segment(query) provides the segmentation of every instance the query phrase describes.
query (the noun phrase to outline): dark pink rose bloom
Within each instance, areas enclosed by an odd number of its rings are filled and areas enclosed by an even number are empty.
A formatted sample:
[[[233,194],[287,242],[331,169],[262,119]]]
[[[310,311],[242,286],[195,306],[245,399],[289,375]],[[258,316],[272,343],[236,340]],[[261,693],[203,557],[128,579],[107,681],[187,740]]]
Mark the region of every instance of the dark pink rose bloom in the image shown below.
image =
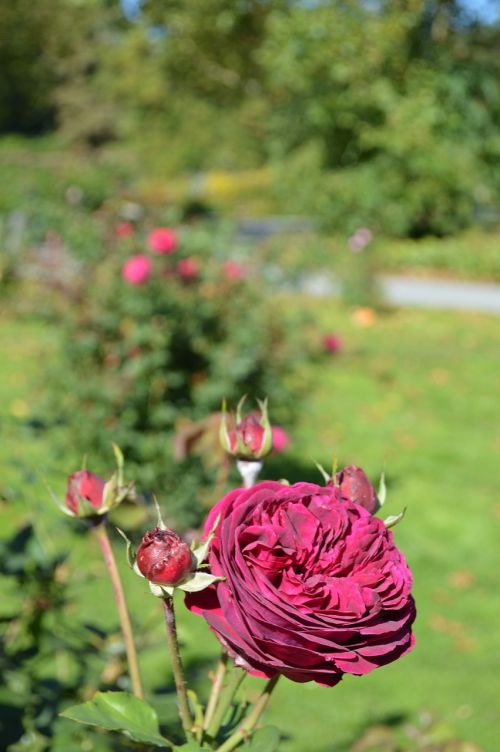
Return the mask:
[[[240,280],[244,279],[247,275],[247,270],[243,265],[236,261],[230,260],[223,263],[222,269],[224,277],[228,280]]]
[[[273,424],[271,428],[272,432],[272,437],[273,451],[278,454],[282,453],[288,448],[290,443],[290,439],[288,433],[281,427]]]
[[[362,469],[352,464],[336,474],[336,483],[344,497],[364,507],[369,513],[374,514],[380,506],[377,495],[373,486]]]
[[[172,530],[157,527],[151,531],[147,531],[143,537],[136,554],[136,563],[141,573],[151,582],[162,585],[175,585],[182,581],[191,570],[193,566],[192,556],[188,544],[184,541]]]
[[[186,599],[187,607],[204,617],[220,641],[239,665],[251,674],[270,678],[280,673],[297,682],[315,681],[328,687],[337,684],[345,673],[362,675],[393,661],[410,651],[414,644],[411,627],[415,617],[415,607],[411,594],[412,576],[406,562],[394,543],[392,533],[363,507],[345,499],[337,487],[302,483],[289,486],[267,480],[250,488],[233,490],[213,507],[205,524],[205,536],[217,524],[208,559],[212,574],[226,578],[199,593],[189,593]]]
[[[177,264],[177,271],[180,277],[186,281],[191,281],[197,278],[199,271],[199,266],[198,262],[195,258],[191,257],[187,257],[179,260]]]
[[[148,237],[148,245],[153,252],[157,254],[170,254],[174,252],[178,244],[177,234],[172,228],[157,228],[151,232]]]
[[[337,353],[342,350],[343,344],[342,339],[336,334],[331,333],[327,334],[323,337],[323,346],[326,351],[333,354]]]
[[[79,503],[80,499],[84,499],[97,509],[101,508],[105,483],[103,479],[96,475],[86,470],[81,470],[69,475],[65,500],[66,505],[70,511],[77,515],[79,511]]]
[[[116,237],[121,239],[131,237],[134,233],[134,228],[132,224],[128,222],[120,222],[115,229],[115,233]]]
[[[138,254],[128,259],[125,263],[122,270],[122,276],[124,280],[130,284],[137,285],[141,285],[148,281],[152,270],[152,264],[151,259],[144,255]]]

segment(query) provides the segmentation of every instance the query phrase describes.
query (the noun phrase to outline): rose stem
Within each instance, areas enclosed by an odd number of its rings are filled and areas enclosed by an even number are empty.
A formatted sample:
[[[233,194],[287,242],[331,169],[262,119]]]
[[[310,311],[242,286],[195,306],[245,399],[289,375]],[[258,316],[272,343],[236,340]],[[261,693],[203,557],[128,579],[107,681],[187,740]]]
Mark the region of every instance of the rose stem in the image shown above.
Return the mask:
[[[224,678],[227,670],[227,665],[228,657],[224,650],[221,655],[213,682],[212,687],[206,708],[203,725],[203,729],[207,729],[211,721],[216,708],[223,685]]]
[[[230,707],[237,690],[246,676],[246,674],[243,670],[233,667],[230,674],[226,687],[220,698],[219,702],[210,722],[206,728],[207,734],[214,740]]]
[[[280,675],[278,674],[269,681],[258,699],[255,703],[251,711],[240,726],[221,746],[217,748],[217,752],[230,752],[236,748],[242,740],[244,742],[255,727],[259,720],[269,701],[271,695],[278,681]]]
[[[187,694],[186,685],[177,636],[175,616],[173,601],[171,597],[167,596],[163,598],[164,611],[167,634],[167,642],[172,664],[172,670],[177,692],[179,707],[179,713],[184,731],[188,740],[192,739],[193,721],[189,706]]]
[[[122,632],[126,650],[128,665],[133,692],[136,697],[143,699],[144,697],[137,655],[129,612],[119,572],[107,532],[105,523],[97,524],[93,529],[102,551],[103,556],[112,584]]]

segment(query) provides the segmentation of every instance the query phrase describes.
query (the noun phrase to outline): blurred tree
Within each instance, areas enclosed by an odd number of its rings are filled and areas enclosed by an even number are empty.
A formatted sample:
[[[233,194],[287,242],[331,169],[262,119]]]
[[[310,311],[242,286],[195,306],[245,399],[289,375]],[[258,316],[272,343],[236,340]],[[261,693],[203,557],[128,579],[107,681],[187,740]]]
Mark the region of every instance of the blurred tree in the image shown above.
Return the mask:
[[[276,176],[275,194],[283,210],[318,215],[330,226],[348,231],[363,223],[399,235],[447,234],[471,223],[477,206],[493,207],[498,203],[500,140],[498,125],[500,117],[500,25],[479,23],[455,0],[369,0],[144,0],[136,17],[127,19],[118,0],[40,0],[35,9],[25,0],[0,9],[0,63],[6,72],[0,84],[0,128],[34,132],[57,123],[70,140],[98,146],[110,139],[122,139],[151,154],[149,161],[161,172],[220,168],[240,170],[273,162]]]

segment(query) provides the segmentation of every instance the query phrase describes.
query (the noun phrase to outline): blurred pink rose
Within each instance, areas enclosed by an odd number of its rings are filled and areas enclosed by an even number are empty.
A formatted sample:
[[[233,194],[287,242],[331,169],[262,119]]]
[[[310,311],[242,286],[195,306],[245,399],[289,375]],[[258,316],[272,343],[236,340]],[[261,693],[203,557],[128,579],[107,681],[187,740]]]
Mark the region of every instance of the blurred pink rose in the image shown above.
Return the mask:
[[[177,234],[172,228],[157,228],[151,232],[148,237],[148,245],[153,252],[157,254],[170,254],[174,252],[178,244]]]
[[[147,256],[141,254],[130,257],[125,263],[122,269],[122,277],[127,282],[134,285],[140,285],[146,282],[150,277],[152,269],[152,262]]]
[[[333,354],[339,352],[343,347],[343,343],[341,338],[335,334],[331,333],[327,334],[323,337],[323,344],[325,351]]]
[[[243,265],[236,261],[232,260],[229,260],[224,263],[222,268],[224,277],[228,280],[240,280],[245,278],[247,273],[246,269]]]
[[[180,277],[187,281],[194,280],[198,276],[199,270],[199,264],[197,260],[192,257],[180,259],[177,265],[177,271]]]
[[[273,425],[271,426],[272,433],[273,449],[275,453],[279,454],[283,452],[288,448],[290,443],[290,439],[288,434],[281,426]]]
[[[348,245],[350,250],[354,252],[359,252],[365,248],[373,239],[373,234],[367,227],[362,227],[357,229],[353,235],[348,239]]]
[[[132,224],[128,222],[120,222],[115,229],[115,233],[116,237],[121,239],[131,237],[134,233],[134,228]]]

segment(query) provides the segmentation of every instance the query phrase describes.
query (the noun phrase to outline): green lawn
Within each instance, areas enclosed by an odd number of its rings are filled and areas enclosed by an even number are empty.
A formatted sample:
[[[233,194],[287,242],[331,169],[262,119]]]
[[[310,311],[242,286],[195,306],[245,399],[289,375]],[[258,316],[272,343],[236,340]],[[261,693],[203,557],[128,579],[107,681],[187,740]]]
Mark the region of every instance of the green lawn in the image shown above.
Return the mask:
[[[500,527],[500,504],[493,491],[498,475],[500,405],[498,398],[499,320],[483,316],[436,312],[400,311],[383,315],[369,328],[356,327],[347,311],[334,302],[295,299],[285,305],[300,305],[310,310],[320,331],[337,331],[345,340],[345,350],[326,364],[303,363],[303,375],[313,374],[313,388],[304,405],[288,459],[274,468],[277,473],[286,465],[294,481],[303,473],[314,479],[313,458],[328,466],[335,451],[341,464],[360,463],[373,478],[384,468],[388,486],[387,515],[407,507],[406,517],[394,533],[414,572],[418,616],[416,624],[417,647],[411,655],[362,679],[350,677],[333,690],[283,681],[277,689],[267,718],[291,733],[279,748],[286,752],[345,752],[367,724],[397,717],[415,719],[422,710],[434,711],[457,735],[480,745],[487,752],[496,752],[499,737],[500,647],[497,624],[498,562],[497,556]],[[104,577],[97,549],[83,537],[71,534],[71,523],[60,519],[48,500],[43,478],[62,493],[65,474],[72,469],[64,457],[53,457],[49,433],[37,432],[25,423],[32,416],[41,364],[48,358],[57,357],[57,331],[32,321],[17,321],[5,316],[0,319],[0,445],[3,534],[10,532],[24,519],[36,518],[38,533],[49,550],[71,550],[69,572],[78,599],[73,608],[74,618],[112,627],[116,624],[109,585]],[[140,655],[149,686],[164,687],[168,679],[167,659],[163,652],[160,605],[146,594],[143,583],[122,564],[136,620],[145,629],[152,647]],[[217,654],[217,647],[201,619],[181,612],[180,634],[191,660]],[[156,694],[154,702],[164,718],[172,700]],[[198,681],[207,682],[202,668]],[[260,684],[251,680],[250,692]]]

